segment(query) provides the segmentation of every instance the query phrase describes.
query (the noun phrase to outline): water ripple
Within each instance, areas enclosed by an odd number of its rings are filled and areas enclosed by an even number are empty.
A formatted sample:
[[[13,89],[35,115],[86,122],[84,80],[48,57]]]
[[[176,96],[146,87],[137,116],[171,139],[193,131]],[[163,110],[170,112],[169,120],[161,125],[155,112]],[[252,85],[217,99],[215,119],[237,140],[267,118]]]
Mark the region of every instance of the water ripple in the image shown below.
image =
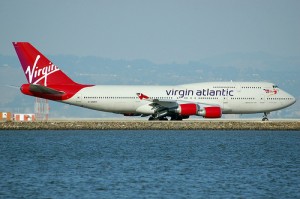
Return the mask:
[[[300,198],[300,132],[227,131],[45,131],[1,131],[0,136],[0,178],[0,198],[202,198],[206,197],[219,198]]]

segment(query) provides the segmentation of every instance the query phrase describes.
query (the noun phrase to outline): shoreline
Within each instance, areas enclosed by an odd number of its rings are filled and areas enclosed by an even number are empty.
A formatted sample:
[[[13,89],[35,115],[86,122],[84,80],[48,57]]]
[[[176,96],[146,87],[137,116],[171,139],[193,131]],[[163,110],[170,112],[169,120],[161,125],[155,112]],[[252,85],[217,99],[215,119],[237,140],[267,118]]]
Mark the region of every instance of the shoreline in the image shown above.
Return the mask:
[[[296,121],[270,121],[266,122],[258,121],[241,121],[237,120],[231,121],[194,121],[145,121],[141,120],[113,121],[105,121],[101,120],[97,121],[81,121],[75,120],[73,121],[58,121],[36,122],[0,122],[0,130],[285,130],[300,131],[300,120]]]

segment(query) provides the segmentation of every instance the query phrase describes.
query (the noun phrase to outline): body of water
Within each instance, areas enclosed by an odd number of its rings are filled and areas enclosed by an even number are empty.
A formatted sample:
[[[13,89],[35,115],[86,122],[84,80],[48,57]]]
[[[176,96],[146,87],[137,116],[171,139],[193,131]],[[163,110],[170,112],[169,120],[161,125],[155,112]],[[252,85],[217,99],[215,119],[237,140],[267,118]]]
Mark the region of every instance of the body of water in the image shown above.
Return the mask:
[[[151,131],[0,131],[0,198],[208,198],[300,198],[300,132],[289,131]]]

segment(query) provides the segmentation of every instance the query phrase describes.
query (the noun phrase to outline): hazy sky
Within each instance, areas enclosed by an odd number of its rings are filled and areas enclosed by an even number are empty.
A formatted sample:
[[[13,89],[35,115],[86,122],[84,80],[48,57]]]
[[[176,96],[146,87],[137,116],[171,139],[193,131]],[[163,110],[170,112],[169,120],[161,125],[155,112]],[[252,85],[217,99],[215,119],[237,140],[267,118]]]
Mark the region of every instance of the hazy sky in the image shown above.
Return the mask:
[[[0,54],[7,55],[15,55],[11,41],[29,41],[39,49],[46,54],[66,54],[84,56],[91,55],[115,59],[146,59],[157,63],[186,62],[222,54],[241,52],[245,53],[252,52],[263,52],[275,55],[286,56],[300,56],[300,0],[197,0],[193,1],[185,0],[180,1],[174,0],[157,0],[146,1],[140,0],[100,1],[69,1],[53,0],[49,1],[29,0],[24,1],[14,0],[1,0],[0,5]]]

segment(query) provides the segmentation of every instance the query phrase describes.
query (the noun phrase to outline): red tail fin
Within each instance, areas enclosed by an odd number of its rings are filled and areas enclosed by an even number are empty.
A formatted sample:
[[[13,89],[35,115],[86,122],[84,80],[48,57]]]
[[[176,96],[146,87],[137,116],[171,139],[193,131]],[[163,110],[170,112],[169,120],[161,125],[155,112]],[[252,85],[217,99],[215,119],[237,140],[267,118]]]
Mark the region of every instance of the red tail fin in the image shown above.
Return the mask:
[[[26,42],[13,42],[15,49],[20,61],[26,77],[28,81],[28,83],[33,84],[37,84],[45,86],[52,85],[73,85],[77,84],[72,80],[65,74],[55,65],[34,47],[30,43]]]

